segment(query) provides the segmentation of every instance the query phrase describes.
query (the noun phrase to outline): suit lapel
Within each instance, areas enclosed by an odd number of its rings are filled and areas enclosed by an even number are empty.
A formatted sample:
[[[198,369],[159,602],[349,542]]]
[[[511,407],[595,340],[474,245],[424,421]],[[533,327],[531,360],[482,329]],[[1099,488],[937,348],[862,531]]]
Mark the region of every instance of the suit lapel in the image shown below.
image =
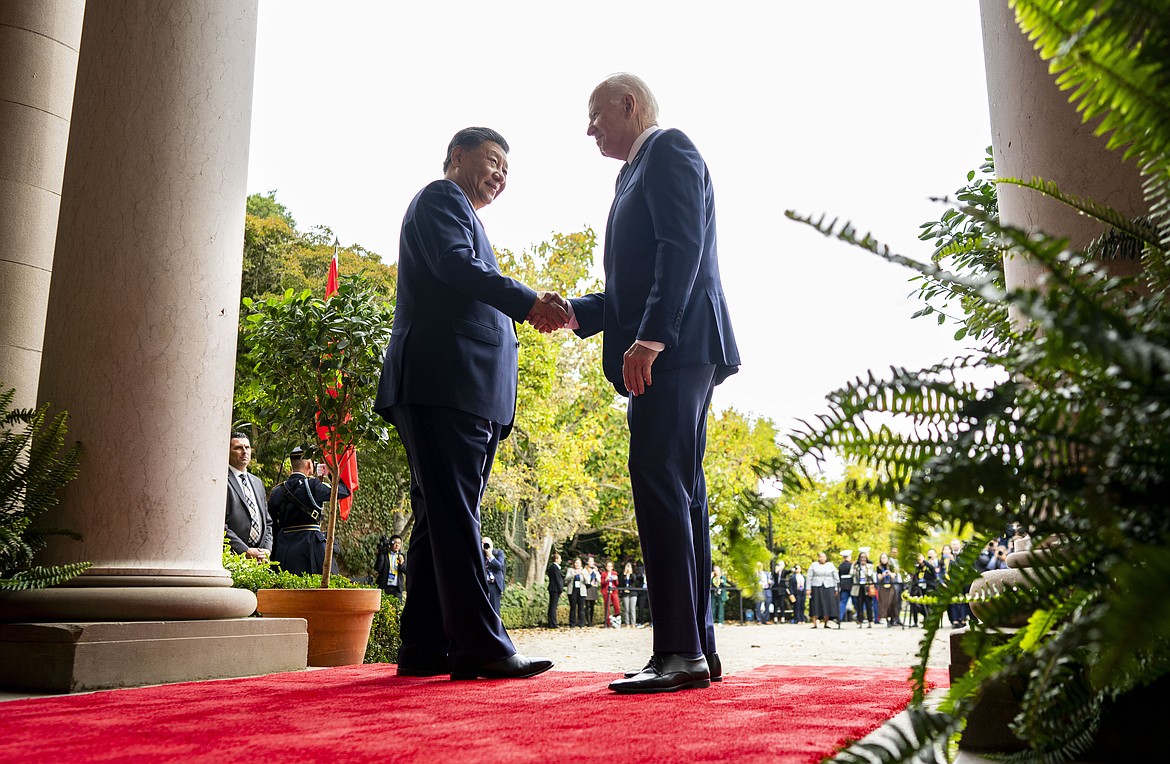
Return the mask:
[[[243,490],[239,483],[239,481],[235,474],[229,470],[228,475],[230,488],[235,494],[241,503],[246,507],[246,500],[243,494]]]
[[[615,194],[608,217],[605,238],[605,246],[603,260],[603,269],[608,274],[611,270],[614,254],[610,245],[614,218],[618,202],[629,185],[632,181],[636,169],[647,154],[651,145],[663,131],[659,130],[650,135],[640,148],[633,161],[623,166],[616,183]]]

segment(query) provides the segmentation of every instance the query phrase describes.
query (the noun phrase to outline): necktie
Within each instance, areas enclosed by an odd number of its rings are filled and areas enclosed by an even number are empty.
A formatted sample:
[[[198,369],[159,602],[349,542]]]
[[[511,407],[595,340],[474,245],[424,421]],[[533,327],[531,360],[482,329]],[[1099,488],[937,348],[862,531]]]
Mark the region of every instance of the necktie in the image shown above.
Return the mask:
[[[260,520],[258,507],[253,493],[247,480],[246,473],[240,473],[239,476],[243,493],[250,517],[249,543],[254,544],[260,541]]]
[[[630,167],[629,163],[624,163],[620,171],[615,184],[615,193],[620,187],[625,175]]]

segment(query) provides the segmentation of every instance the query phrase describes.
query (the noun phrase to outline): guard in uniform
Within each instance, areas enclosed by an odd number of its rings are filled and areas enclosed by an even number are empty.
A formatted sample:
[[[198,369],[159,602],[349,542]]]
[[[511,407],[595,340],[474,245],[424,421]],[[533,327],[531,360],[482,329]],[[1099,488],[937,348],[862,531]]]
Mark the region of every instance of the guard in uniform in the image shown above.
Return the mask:
[[[290,455],[292,473],[286,481],[274,489],[269,500],[269,510],[277,530],[273,545],[272,556],[282,570],[298,574],[319,574],[323,571],[326,537],[321,524],[328,522],[328,504],[332,489],[330,485],[313,476],[314,465],[302,447],[296,447]],[[349,496],[351,491],[342,482],[338,489],[340,499]],[[336,541],[331,572],[338,573]]]

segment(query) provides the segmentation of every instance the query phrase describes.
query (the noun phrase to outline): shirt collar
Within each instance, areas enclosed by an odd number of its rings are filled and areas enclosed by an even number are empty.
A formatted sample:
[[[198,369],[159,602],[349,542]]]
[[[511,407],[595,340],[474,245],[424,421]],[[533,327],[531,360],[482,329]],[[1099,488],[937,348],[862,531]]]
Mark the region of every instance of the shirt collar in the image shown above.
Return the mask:
[[[238,479],[240,475],[249,474],[245,472],[237,469],[233,466],[229,464],[228,467],[230,472]]]
[[[627,160],[627,164],[632,163],[640,150],[647,140],[652,135],[661,128],[655,125],[648,128],[640,134],[631,147]]]

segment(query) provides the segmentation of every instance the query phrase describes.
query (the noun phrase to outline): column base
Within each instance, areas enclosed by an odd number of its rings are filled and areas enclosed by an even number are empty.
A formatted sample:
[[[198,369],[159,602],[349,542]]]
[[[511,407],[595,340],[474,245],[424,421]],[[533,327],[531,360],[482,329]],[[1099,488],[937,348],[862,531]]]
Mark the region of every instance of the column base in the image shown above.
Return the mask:
[[[307,657],[307,631],[304,619],[240,618],[208,621],[142,622],[21,623],[0,625],[0,687],[9,690],[64,693],[177,682],[249,676],[306,669]]]
[[[33,590],[0,591],[0,622],[95,622],[200,620],[246,618],[255,611],[256,599],[251,591],[230,587],[230,578],[225,585],[201,586],[182,585],[172,586],[71,587],[67,586]]]

